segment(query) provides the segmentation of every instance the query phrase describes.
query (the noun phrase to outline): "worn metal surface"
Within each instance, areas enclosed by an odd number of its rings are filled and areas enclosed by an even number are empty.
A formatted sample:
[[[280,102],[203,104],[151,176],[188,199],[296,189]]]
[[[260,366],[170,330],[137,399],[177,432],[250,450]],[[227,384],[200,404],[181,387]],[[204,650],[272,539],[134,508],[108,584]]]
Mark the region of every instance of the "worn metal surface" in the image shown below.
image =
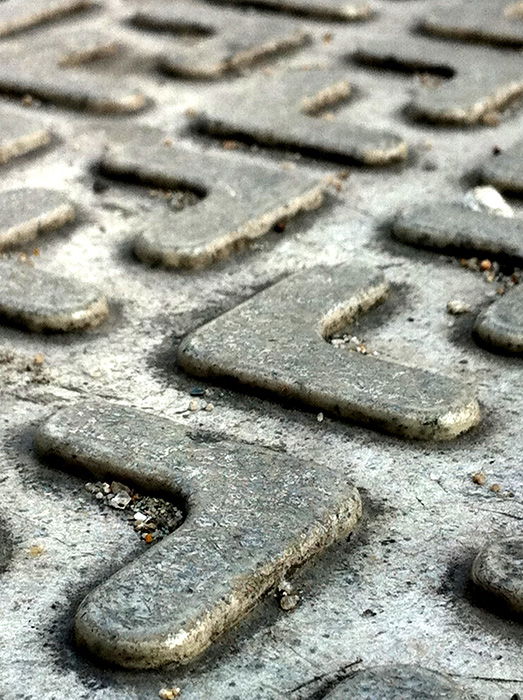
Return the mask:
[[[487,344],[494,348],[514,353],[523,353],[523,287],[517,287],[515,289],[489,307],[479,316],[475,325],[475,331]]]
[[[523,542],[521,537],[512,537],[489,543],[478,555],[473,563],[472,574],[473,581],[495,599],[500,599],[505,603],[513,617],[523,615],[523,577],[522,573],[523,553]]]
[[[33,118],[52,135],[49,145],[1,164],[1,189],[42,188],[63,192],[78,208],[77,222],[9,254],[48,273],[98,287],[107,296],[111,314],[98,328],[67,334],[29,332],[10,324],[0,326],[2,528],[14,545],[0,580],[0,695],[8,698],[134,700],[157,697],[162,688],[180,687],[184,698],[322,698],[356,670],[408,663],[450,676],[464,693],[494,700],[506,700],[523,691],[521,668],[522,625],[483,601],[469,581],[472,562],[484,545],[521,533],[521,358],[492,352],[476,343],[473,330],[477,316],[518,280],[518,258],[507,256],[500,268],[461,262],[441,251],[428,251],[396,241],[390,231],[396,213],[410,206],[460,201],[491,157],[500,157],[521,138],[522,115],[518,101],[502,113],[486,113],[471,127],[425,124],[404,110],[421,90],[434,97],[448,78],[436,74],[437,86],[426,76],[362,65],[352,58],[357,49],[380,38],[396,53],[433,9],[431,0],[374,0],[375,14],[358,23],[298,17],[295,24],[312,35],[311,45],[212,82],[179,80],[158,72],[159,58],[168,51],[198,49],[197,37],[145,31],[129,21],[143,3],[106,0],[96,8],[2,38],[1,102],[15,115]],[[183,422],[203,446],[219,439],[248,442],[333,470],[361,490],[364,513],[359,533],[335,546],[291,578],[302,602],[285,612],[270,593],[252,613],[187,666],[145,672],[110,668],[79,649],[73,641],[74,614],[83,598],[123,566],[155,551],[111,507],[103,508],[84,487],[89,475],[73,475],[42,463],[32,451],[34,429],[62,407],[100,398]],[[434,444],[385,435],[348,421],[187,375],[175,362],[181,339],[290,274],[316,266],[341,264],[368,265],[382,272],[392,288],[387,300],[354,323],[337,351],[378,353],[377,357],[450,377],[479,398],[482,423],[454,441]],[[301,214],[209,268],[189,271],[154,268],[135,259],[132,246],[147,220],[186,214],[202,193],[191,192],[191,172],[176,189],[107,176],[99,169],[106,147],[137,126],[157,127],[174,142],[200,152],[222,150],[234,171],[245,159],[315,183],[344,167],[320,210]],[[258,79],[299,74],[305,86],[309,67],[325,73],[334,92],[312,90],[304,107],[318,113],[305,116],[311,140],[329,139],[335,124],[345,147],[344,125],[400,136],[407,159],[390,167],[338,166],[314,148],[299,156],[294,144],[279,140],[280,151],[241,141],[236,135],[216,138],[197,127],[212,108],[226,111],[230,90],[247,96]],[[481,46],[420,36],[425,64],[431,61],[431,45],[445,43],[451,68],[465,50],[484,56]],[[513,65],[512,49],[490,44],[491,66]],[[451,299],[471,310],[453,317],[446,310]],[[38,301],[35,288],[20,295],[19,305]],[[510,200],[519,223],[523,215],[521,199]],[[270,13],[292,22],[292,13]],[[345,94],[343,107],[330,101]],[[476,3],[466,3],[474,20]]]
[[[523,191],[523,142],[519,141],[510,148],[502,153],[494,154],[490,157],[484,165],[481,172],[483,178],[486,182],[490,183],[500,190],[515,194],[521,194]]]
[[[295,399],[320,410],[330,411],[342,417],[409,438],[442,440],[454,438],[480,422],[480,410],[476,397],[466,385],[446,377],[356,352],[344,353],[325,344],[332,335],[353,324],[363,314],[384,300],[389,290],[388,284],[381,273],[372,268],[354,265],[313,268],[288,278],[206,325],[183,340],[178,352],[178,363],[188,372],[199,377],[237,380],[242,386],[268,390],[285,399]]]
[[[155,211],[146,217],[134,242],[134,251],[138,258],[147,263],[159,263],[167,267],[182,268],[206,267],[244,248],[252,241],[268,233],[279,222],[289,220],[301,212],[318,208],[323,202],[329,179],[312,178],[276,167],[264,166],[244,157],[233,161],[220,151],[200,151],[180,146],[160,130],[142,128],[133,130],[126,130],[111,142],[101,161],[101,167],[107,176],[133,179],[144,185],[175,189],[182,185],[203,197],[203,201],[195,203],[183,211],[164,210],[163,215]]]
[[[204,445],[193,439],[184,426],[141,412],[105,402],[74,406],[60,411],[39,427],[35,437],[40,456],[56,458],[76,469],[83,467],[98,477],[115,477],[183,502],[188,515],[180,529],[90,593],[78,609],[74,629],[79,643],[105,659],[130,668],[158,667],[170,662],[188,663],[253,609],[261,596],[282,581],[287,573],[353,531],[362,512],[359,494],[342,474],[265,449],[224,441]]]
[[[462,254],[472,253],[494,256],[499,259],[510,259],[517,263],[523,259],[523,223],[522,219],[502,217],[488,213],[474,211],[458,202],[446,202],[441,200],[405,208],[399,213],[392,226],[393,235],[406,243],[444,251],[450,251]]]
[[[96,327],[107,318],[109,311],[107,301],[102,292],[90,286],[69,278],[52,274],[36,267],[24,260],[2,260],[0,264],[0,315],[4,322],[10,322],[34,332],[47,331],[63,332]]]
[[[348,71],[306,68],[252,77],[246,85],[236,86],[210,105],[196,121],[198,128],[210,134],[227,138],[240,138],[264,146],[284,147],[296,152],[346,162],[357,162],[370,165],[385,165],[404,160],[408,153],[408,146],[400,136],[389,131],[376,129],[350,120],[350,114],[345,111],[335,119],[323,123],[314,117],[320,112],[344,103],[352,92]]]
[[[191,46],[184,49],[175,45],[170,49],[165,49],[158,61],[160,68],[173,75],[190,79],[211,79],[239,71],[264,59],[277,58],[288,51],[301,47],[310,40],[310,35],[293,21],[287,22],[280,17],[266,16],[262,23],[258,13],[226,8],[214,9],[204,2],[188,1],[166,6],[162,1],[148,3],[133,16],[132,21],[136,26],[146,29],[176,35],[184,32],[201,34],[197,47]]]
[[[29,243],[34,240],[42,233],[58,229],[73,221],[75,217],[75,206],[58,192],[44,189],[23,188],[15,190],[9,190],[0,193],[0,250]]]
[[[47,145],[50,141],[50,134],[37,119],[33,119],[29,116],[23,115],[2,105],[2,109],[0,113],[0,163],[3,164],[13,158],[20,156]]]
[[[355,696],[363,700],[374,700],[378,698],[387,698],[391,700],[430,700],[437,698],[452,700],[472,700],[472,696],[464,692],[452,679],[425,669],[412,666],[379,667],[356,673],[353,677],[336,685],[325,697],[331,700],[344,700]]]

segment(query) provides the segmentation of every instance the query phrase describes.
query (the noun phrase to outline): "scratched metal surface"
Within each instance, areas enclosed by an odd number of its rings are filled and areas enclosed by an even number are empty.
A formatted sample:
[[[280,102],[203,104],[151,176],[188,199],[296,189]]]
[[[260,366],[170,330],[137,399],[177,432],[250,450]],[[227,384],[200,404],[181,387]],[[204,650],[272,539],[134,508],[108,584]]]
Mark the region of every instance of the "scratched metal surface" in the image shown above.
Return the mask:
[[[499,123],[467,130],[415,123],[403,111],[419,81],[415,76],[358,66],[343,58],[367,40],[378,38],[396,45],[433,3],[426,0],[374,1],[379,13],[370,21],[347,24],[299,19],[315,39],[310,45],[241,75],[210,82],[181,81],[155,72],[153,57],[164,41],[187,47],[194,38],[172,38],[133,28],[126,21],[132,3],[107,0],[91,11],[2,40],[2,50],[17,45],[30,56],[32,41],[58,28],[70,34],[81,26],[110,33],[126,46],[122,55],[87,68],[129,82],[152,100],[147,109],[129,116],[106,116],[5,96],[0,100],[40,120],[54,132],[50,146],[1,166],[1,188],[50,187],[64,191],[80,208],[76,225],[44,236],[23,251],[43,269],[103,287],[111,303],[111,318],[96,330],[67,336],[30,334],[6,325],[0,326],[2,400],[1,493],[1,529],[7,545],[0,553],[8,566],[0,575],[1,639],[0,689],[5,698],[55,698],[136,699],[157,697],[161,687],[181,687],[183,698],[269,698],[322,696],[359,658],[363,667],[408,662],[446,673],[479,697],[506,700],[523,691],[521,668],[522,626],[485,608],[472,596],[467,583],[471,561],[482,544],[521,531],[521,360],[480,349],[471,336],[475,312],[456,317],[446,314],[447,301],[461,298],[477,312],[496,296],[496,285],[447,256],[411,248],[390,238],[387,222],[405,204],[460,198],[494,148],[507,148],[519,138],[523,116],[515,107]],[[32,451],[31,437],[36,425],[61,405],[92,398],[110,399],[169,417],[193,428],[287,451],[345,471],[364,497],[364,519],[357,537],[336,546],[294,577],[302,603],[289,614],[280,610],[272,595],[193,664],[146,673],[109,668],[77,651],[71,637],[73,614],[84,595],[145,548],[131,527],[109,509],[102,510],[84,487],[86,479],[41,464]],[[203,148],[224,144],[188,130],[188,116],[220,101],[223,90],[270,66],[280,70],[315,65],[345,69],[356,90],[347,108],[353,122],[401,133],[411,151],[406,164],[384,169],[335,164],[313,158],[255,148],[246,149],[253,159],[322,175],[345,169],[349,176],[320,210],[302,215],[243,251],[203,271],[153,270],[132,257],[130,244],[143,218],[165,204],[159,193],[127,183],[101,181],[93,169],[112,130],[135,124],[152,125]],[[353,333],[384,358],[439,372],[466,382],[477,391],[484,416],[479,426],[453,442],[432,444],[390,437],[327,415],[319,422],[316,413],[230,387],[203,383],[215,410],[188,411],[191,387],[203,385],[175,367],[176,346],[184,335],[287,274],[314,264],[362,261],[382,269],[393,287],[388,301],[362,318]],[[473,484],[472,473],[485,471],[486,485]],[[511,200],[517,216],[523,216],[521,201]],[[224,150],[234,160],[237,151],[226,143]]]

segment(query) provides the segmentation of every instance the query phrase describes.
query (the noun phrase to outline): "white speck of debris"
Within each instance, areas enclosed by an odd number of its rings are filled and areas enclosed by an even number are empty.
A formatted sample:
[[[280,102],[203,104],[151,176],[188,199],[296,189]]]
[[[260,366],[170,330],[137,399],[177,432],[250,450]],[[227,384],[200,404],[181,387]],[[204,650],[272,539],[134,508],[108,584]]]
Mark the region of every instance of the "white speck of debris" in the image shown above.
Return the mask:
[[[143,521],[147,520],[147,516],[142,513],[138,511],[139,512],[135,512],[134,516],[134,520],[135,520],[138,522],[145,522]]]
[[[454,315],[458,315],[468,313],[471,311],[471,306],[467,303],[461,300],[456,299],[450,300],[447,304],[447,313]]]
[[[278,587],[278,592],[281,594],[285,593],[289,594],[292,593],[293,589],[292,584],[288,581],[286,579],[282,579],[279,584]]]
[[[126,485],[116,481],[112,481],[110,488],[113,494],[117,494],[122,493],[131,494],[131,489],[127,486]]]
[[[463,204],[470,209],[480,212],[487,212],[492,214],[509,218],[514,218],[514,211],[498,191],[493,186],[479,186],[468,191],[463,198]]]
[[[124,491],[121,491],[114,496],[109,502],[110,506],[117,509],[125,509],[132,499],[130,494]]]
[[[324,414],[321,412],[317,414],[317,421],[321,423],[324,419]]]
[[[300,600],[300,596],[295,591],[291,583],[283,579],[278,586],[277,593],[279,597],[279,604],[282,609],[287,611],[291,610],[297,606]]]
[[[190,401],[188,409],[193,412],[199,410],[200,406],[200,404],[198,400],[196,399],[194,399]]]
[[[369,352],[364,342],[359,339],[358,337],[354,336],[343,335],[343,338],[332,338],[330,342],[333,346],[338,347],[344,347],[352,351],[355,351],[365,355],[369,353]]]
[[[290,595],[285,593],[280,597],[280,606],[282,610],[288,611],[294,609],[298,604],[300,600],[299,595],[295,594]]]

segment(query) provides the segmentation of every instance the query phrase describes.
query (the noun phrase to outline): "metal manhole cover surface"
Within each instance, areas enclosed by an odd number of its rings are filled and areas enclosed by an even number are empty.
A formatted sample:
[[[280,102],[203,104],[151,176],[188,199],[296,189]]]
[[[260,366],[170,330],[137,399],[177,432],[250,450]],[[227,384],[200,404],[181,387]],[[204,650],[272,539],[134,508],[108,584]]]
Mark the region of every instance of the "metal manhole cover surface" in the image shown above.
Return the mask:
[[[463,698],[517,700],[523,692],[522,418],[523,100],[523,3],[504,1],[341,0],[150,0],[0,0],[0,484],[0,697],[10,699],[144,700],[154,698],[254,700]]]

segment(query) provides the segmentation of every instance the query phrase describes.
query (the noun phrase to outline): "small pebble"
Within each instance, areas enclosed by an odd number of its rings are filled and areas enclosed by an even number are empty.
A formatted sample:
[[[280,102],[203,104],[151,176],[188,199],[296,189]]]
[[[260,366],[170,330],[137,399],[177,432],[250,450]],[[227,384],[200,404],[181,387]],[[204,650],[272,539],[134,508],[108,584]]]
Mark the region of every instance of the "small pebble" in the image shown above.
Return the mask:
[[[279,584],[277,590],[279,594],[291,594],[293,591],[293,587],[291,583],[285,579],[282,579]]]
[[[283,593],[280,599],[279,604],[281,609],[287,611],[294,609],[298,604],[300,600],[299,595],[295,594],[291,594]]]
[[[477,258],[473,257],[468,259],[464,258],[460,259],[460,264],[464,267],[470,270],[477,271],[479,271],[479,262]]]
[[[178,687],[173,687],[171,688],[162,688],[159,692],[159,697],[163,700],[173,700],[176,698],[180,697],[181,693],[181,689]]]
[[[454,300],[450,300],[447,304],[447,313],[454,315],[459,315],[471,312],[471,306],[465,302],[456,299]]]
[[[497,493],[501,491],[502,489],[501,485],[497,483],[495,483],[490,486],[490,491]]]
[[[190,391],[190,396],[195,397],[201,397],[205,395],[206,391],[204,388],[198,387],[193,387]]]
[[[487,212],[492,214],[509,218],[513,218],[514,214],[513,210],[498,191],[493,186],[479,186],[468,191],[463,198],[463,203],[469,208],[475,211],[483,212]]]
[[[486,481],[486,476],[484,472],[478,472],[472,475],[472,481],[477,484],[480,485],[484,485]]]
[[[89,482],[85,484],[85,488],[89,493],[93,494],[102,507],[109,506],[122,513],[127,523],[131,524],[138,535],[147,542],[156,542],[172,532],[180,523],[183,518],[181,511],[173,504],[156,497],[139,494],[127,485],[114,480],[110,485],[103,482],[93,483]]]
[[[214,409],[214,405],[212,403],[208,403],[207,405],[206,403],[205,410],[208,412],[212,412]]]
[[[113,498],[109,500],[109,505],[114,508],[121,509],[125,509],[132,499],[130,494],[124,491],[120,491],[122,492],[117,493]]]
[[[222,146],[225,150],[236,150],[241,147],[241,145],[238,141],[232,140],[227,140],[223,141]]]
[[[196,399],[194,399],[189,402],[189,410],[194,412],[195,411],[199,410],[200,406],[200,404],[198,400]]]
[[[317,414],[317,421],[321,423],[324,419],[324,414],[321,412]]]
[[[284,579],[279,583],[277,590],[277,594],[279,598],[279,602],[280,608],[286,611],[294,609],[298,604],[300,600],[300,596],[295,592],[291,583]]]
[[[131,489],[127,486],[126,485],[116,481],[113,481],[110,486],[110,489],[113,494],[125,493],[130,495],[131,493]]]
[[[45,550],[44,546],[42,545],[32,545],[29,550],[29,552],[30,556],[34,557],[38,557],[42,555]]]

